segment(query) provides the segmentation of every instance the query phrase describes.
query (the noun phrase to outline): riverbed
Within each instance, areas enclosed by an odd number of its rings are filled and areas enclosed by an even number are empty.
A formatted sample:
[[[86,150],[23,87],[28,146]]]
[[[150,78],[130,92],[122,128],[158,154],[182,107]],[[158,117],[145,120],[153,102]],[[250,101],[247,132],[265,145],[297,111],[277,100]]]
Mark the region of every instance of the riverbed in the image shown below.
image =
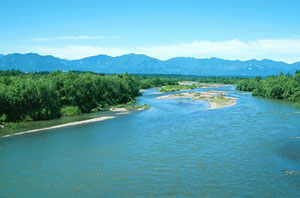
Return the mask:
[[[180,99],[155,99],[165,94],[152,94],[158,90],[152,89],[148,90],[137,100],[140,105],[146,104],[152,107],[148,110],[121,116],[103,121],[71,126],[4,138],[0,138],[0,197],[134,197],[279,197],[292,198],[300,196],[300,138],[300,108],[288,103],[253,97],[250,93],[237,91],[234,86],[211,89],[227,92],[228,96],[238,98],[236,105],[224,108],[208,110],[210,105],[205,101]],[[206,91],[210,89],[199,88],[198,91]]]

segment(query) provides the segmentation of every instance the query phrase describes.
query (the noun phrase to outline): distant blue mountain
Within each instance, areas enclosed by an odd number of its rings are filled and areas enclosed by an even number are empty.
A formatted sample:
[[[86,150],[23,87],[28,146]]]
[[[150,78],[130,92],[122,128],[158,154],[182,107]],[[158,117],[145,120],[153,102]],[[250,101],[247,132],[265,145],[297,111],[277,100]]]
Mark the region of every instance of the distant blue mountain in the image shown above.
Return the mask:
[[[297,69],[300,70],[300,62],[292,64],[288,64],[284,62],[279,62],[265,59],[260,61],[254,59],[246,61],[235,60],[233,61],[216,58],[202,59],[187,57],[178,57],[163,61],[145,55],[137,54],[130,54],[114,57],[104,55],[92,56],[77,60],[67,60],[58,58],[51,56],[43,56],[34,53],[22,54],[14,53],[16,54],[0,55],[0,70],[17,69],[23,71],[27,71],[31,72],[36,71],[48,71],[61,70],[65,71],[69,70],[90,71],[105,73],[122,73],[126,72],[144,74],[179,74],[190,75],[213,76],[258,76],[276,75],[281,72],[286,73],[294,73]]]
[[[71,69],[69,66],[70,61],[61,59],[51,56],[42,56],[38,54],[33,53],[23,54],[13,53],[15,54],[10,54],[2,56],[0,59],[0,69],[3,70],[12,69],[24,71],[48,71],[59,70],[63,69],[66,70]]]

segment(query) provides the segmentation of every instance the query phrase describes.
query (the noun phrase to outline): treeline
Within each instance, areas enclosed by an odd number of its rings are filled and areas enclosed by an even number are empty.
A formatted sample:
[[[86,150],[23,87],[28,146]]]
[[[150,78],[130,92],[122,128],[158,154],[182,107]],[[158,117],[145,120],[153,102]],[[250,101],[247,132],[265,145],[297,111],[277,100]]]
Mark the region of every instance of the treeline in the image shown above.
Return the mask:
[[[259,96],[268,98],[273,99],[279,99],[293,102],[298,103],[300,103],[300,70],[296,72],[294,76],[290,75],[292,74],[288,74],[284,75],[282,72],[279,76],[270,76],[263,79],[261,77],[257,77],[252,79],[246,79],[242,80],[238,83],[236,88],[239,90],[252,92],[253,97],[254,96]]]
[[[177,85],[179,81],[178,79],[174,78],[165,78],[153,77],[139,76],[135,76],[136,81],[137,81],[140,86],[141,89],[146,89],[155,87],[159,87],[167,85]]]
[[[126,74],[122,75],[104,76],[90,73],[58,72],[52,72],[46,75],[36,74],[9,75],[0,77],[0,111],[1,121],[6,122],[14,122],[28,120],[44,120],[61,117],[61,108],[70,106],[78,108],[79,111],[83,113],[90,112],[95,108],[104,108],[111,105],[114,105],[128,102],[138,96],[139,90],[139,84],[133,79],[131,75]]]
[[[155,79],[153,78],[163,79],[164,83],[165,82],[169,81],[170,84],[168,85],[175,85],[178,83],[176,82],[185,81],[193,81],[201,83],[211,83],[230,84],[237,84],[240,80],[247,79],[249,79],[245,77],[231,76],[204,76],[188,75],[168,74],[132,74],[137,77],[150,78]]]
[[[77,71],[63,72],[59,71],[51,72],[25,73],[20,71],[10,70],[12,71],[0,71],[0,123],[7,122],[15,122],[33,120],[46,120],[60,117],[64,115],[83,113],[105,109],[111,106],[127,103],[135,100],[139,93],[139,88],[147,88],[177,83],[175,81],[156,78],[133,77],[127,73],[123,74],[109,75],[86,72],[75,72]]]
[[[241,80],[246,79],[248,78],[242,77],[214,77],[206,78],[202,77],[204,78],[200,78],[197,80],[196,81],[200,83],[210,83],[227,84],[238,84]]]
[[[46,120],[71,115],[101,110],[121,104],[132,103],[139,94],[139,90],[169,85],[178,85],[179,81],[187,80],[210,83],[215,83],[236,84],[242,78],[218,77],[205,77],[172,75],[131,75],[127,73],[123,74],[115,74],[107,75],[102,73],[98,73],[78,71],[72,71],[64,72],[60,71],[50,72],[40,72],[26,73],[18,70],[0,71],[0,123],[11,122],[16,122],[34,120]]]

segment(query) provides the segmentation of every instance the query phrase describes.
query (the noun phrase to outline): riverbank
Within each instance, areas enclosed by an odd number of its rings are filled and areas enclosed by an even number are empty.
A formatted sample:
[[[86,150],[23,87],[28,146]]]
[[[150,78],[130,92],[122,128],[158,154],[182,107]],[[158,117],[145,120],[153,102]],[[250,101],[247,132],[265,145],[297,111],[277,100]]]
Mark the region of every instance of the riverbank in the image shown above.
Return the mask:
[[[59,119],[39,121],[22,122],[18,123],[12,123],[13,125],[8,127],[4,127],[4,126],[0,128],[0,137],[7,137],[15,135],[19,135],[29,133],[58,128],[88,123],[92,122],[96,122],[117,117],[118,116],[129,114],[133,112],[136,112],[148,109],[152,107],[145,105],[147,104],[141,105],[122,104],[112,107],[107,111],[102,111],[91,113],[82,114],[63,117],[59,118]]]
[[[182,86],[198,86],[202,88],[217,88],[229,86],[233,86],[231,84],[227,84],[215,83],[201,83],[193,81],[182,81],[177,83]]]
[[[173,94],[157,97],[157,99],[174,99],[183,98],[195,100],[201,100],[209,103],[210,106],[207,110],[215,109],[233,106],[236,105],[236,102],[238,98],[225,96],[226,95],[229,93],[225,91],[221,91],[211,90],[210,91],[202,92],[197,91],[174,94]]]
[[[232,85],[228,85],[217,83],[201,83],[190,81],[181,81],[183,82],[178,82],[178,85],[171,85],[163,86],[160,88],[158,93],[166,93],[179,91],[188,90],[192,90],[198,88],[217,88],[229,86],[233,86]]]
[[[14,125],[6,127],[0,129],[0,138],[3,137],[8,137],[14,135],[18,135],[26,133],[35,132],[51,129],[54,127],[53,130],[57,127],[59,128],[63,127],[92,122],[96,122],[104,120],[110,118],[108,119],[113,118],[127,114],[131,113],[131,111],[100,111],[98,112],[81,114],[77,115],[63,117],[56,119],[37,121],[30,121],[26,122],[12,123]]]
[[[74,122],[58,125],[50,127],[48,127],[37,129],[30,130],[16,133],[2,136],[3,138],[13,136],[25,134],[37,132],[54,129],[65,127],[77,125],[89,123],[103,121],[109,119],[115,118],[115,116],[104,116],[106,117],[102,117],[91,119],[85,120]]]
[[[109,111],[115,112],[116,111],[122,111],[120,112],[129,111],[136,110],[140,111],[142,110],[146,110],[150,108],[152,108],[146,104],[142,105],[136,105],[126,104],[122,104],[120,105],[119,105],[112,107],[109,108]]]
[[[207,111],[202,108],[209,108],[208,103],[195,100],[190,100],[183,98],[171,100],[155,99],[159,96],[173,94],[173,93],[159,95],[151,94],[157,90],[151,89],[142,96],[137,98],[136,104],[148,104],[152,109],[114,118],[109,120],[62,128],[0,139],[0,172],[1,194],[5,197],[32,197],[33,193],[39,198],[46,194],[50,197],[72,197],[77,198],[93,194],[105,197],[136,197],[143,194],[158,196],[165,194],[175,197],[219,197],[230,198],[234,194],[243,194],[246,189],[261,197],[277,197],[294,198],[299,195],[298,182],[299,175],[295,175],[293,171],[300,173],[299,160],[299,146],[300,139],[293,139],[289,137],[299,137],[300,117],[299,109],[290,104],[253,97],[234,90],[235,86],[218,90],[228,92],[229,96],[238,97],[237,106]],[[104,116],[116,116],[117,113],[107,111],[92,114],[94,118]],[[232,184],[229,180],[233,181],[236,188],[232,189]],[[172,183],[169,179],[177,181]],[[200,89],[196,91],[208,91]]]

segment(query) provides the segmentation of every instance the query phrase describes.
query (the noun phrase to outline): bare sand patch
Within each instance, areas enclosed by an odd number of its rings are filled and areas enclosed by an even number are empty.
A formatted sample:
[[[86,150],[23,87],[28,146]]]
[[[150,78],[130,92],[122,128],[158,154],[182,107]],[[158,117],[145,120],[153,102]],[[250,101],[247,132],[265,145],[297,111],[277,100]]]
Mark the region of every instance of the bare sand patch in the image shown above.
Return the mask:
[[[191,85],[200,86],[202,88],[217,88],[229,86],[233,86],[228,84],[214,83],[201,83],[193,81],[182,81],[177,83],[180,85]]]
[[[96,118],[80,121],[68,123],[54,126],[50,127],[43,128],[31,130],[16,133],[3,136],[1,137],[7,137],[12,136],[25,134],[37,132],[47,130],[60,128],[64,127],[77,125],[89,123],[102,121],[105,120],[115,118],[115,116],[105,116],[97,118]]]
[[[125,108],[123,108],[112,107],[108,109],[110,110],[109,111],[115,112],[119,112],[120,110],[120,112],[129,111]]]
[[[238,98],[225,96],[226,95],[229,93],[225,91],[221,91],[211,90],[210,91],[202,92],[197,91],[174,94],[173,94],[157,97],[157,99],[169,99],[186,98],[190,98],[193,100],[200,100],[205,101],[209,103],[210,107],[208,110],[213,109],[215,109],[227,107],[235,105]]]

